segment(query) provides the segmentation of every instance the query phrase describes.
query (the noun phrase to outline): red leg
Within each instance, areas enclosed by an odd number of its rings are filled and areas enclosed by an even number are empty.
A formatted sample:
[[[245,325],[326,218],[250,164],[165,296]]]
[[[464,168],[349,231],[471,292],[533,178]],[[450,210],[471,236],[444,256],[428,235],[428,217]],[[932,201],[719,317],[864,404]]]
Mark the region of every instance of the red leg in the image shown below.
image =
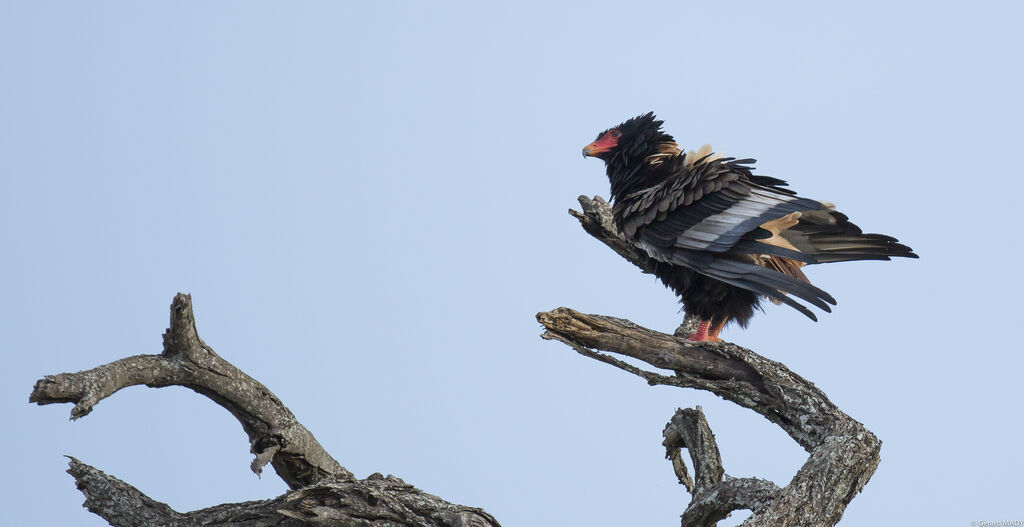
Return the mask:
[[[704,341],[709,340],[709,336],[708,332],[710,324],[710,320],[701,320],[696,331],[687,340],[696,341]]]
[[[708,340],[716,342],[721,342],[722,340],[718,337],[727,322],[724,320],[711,326],[710,327],[708,333]]]

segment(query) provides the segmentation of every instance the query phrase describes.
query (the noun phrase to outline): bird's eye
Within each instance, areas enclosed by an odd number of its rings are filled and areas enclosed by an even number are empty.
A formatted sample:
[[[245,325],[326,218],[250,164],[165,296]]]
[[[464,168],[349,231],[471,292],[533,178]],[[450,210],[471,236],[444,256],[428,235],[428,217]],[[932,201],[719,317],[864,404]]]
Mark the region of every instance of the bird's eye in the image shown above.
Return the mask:
[[[610,133],[611,137],[615,138],[619,138],[621,136],[621,132],[617,130],[612,130]]]

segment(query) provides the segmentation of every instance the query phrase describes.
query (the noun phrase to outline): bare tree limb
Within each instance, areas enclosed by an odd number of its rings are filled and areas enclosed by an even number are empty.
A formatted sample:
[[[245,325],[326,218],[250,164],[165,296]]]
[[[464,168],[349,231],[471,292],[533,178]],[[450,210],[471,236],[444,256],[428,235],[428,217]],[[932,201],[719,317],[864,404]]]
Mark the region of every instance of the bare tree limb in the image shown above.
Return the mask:
[[[706,390],[758,413],[782,428],[811,455],[790,483],[781,490],[768,481],[752,478],[726,478],[714,438],[700,410],[680,410],[665,429],[666,452],[680,481],[694,496],[683,517],[683,525],[712,525],[735,509],[751,509],[755,513],[743,524],[753,526],[815,526],[836,524],[853,496],[861,490],[877,467],[881,442],[861,424],[838,409],[820,389],[779,363],[730,343],[699,343],[686,340],[693,327],[689,320],[672,335],[657,332],[614,317],[584,314],[564,307],[537,314],[537,319],[545,328],[542,338],[563,342],[581,354],[609,364],[640,377],[648,383]],[[651,273],[656,263],[618,234],[611,219],[611,208],[601,198],[579,197],[583,212],[570,211],[585,230],[642,270]],[[680,456],[682,447],[688,448],[695,468],[692,480]],[[646,370],[601,351],[636,359],[664,372]]]
[[[700,406],[693,409],[678,409],[670,422],[665,426],[663,444],[666,448],[666,457],[670,459],[681,482],[694,497],[683,516],[683,525],[713,525],[733,511],[743,509],[759,512],[778,496],[779,488],[769,481],[753,478],[729,478],[725,474],[717,444]],[[694,479],[690,480],[681,459],[681,448],[688,449],[694,468]]]
[[[820,390],[779,363],[765,358],[747,349],[728,343],[699,343],[643,328],[629,321],[607,316],[586,314],[562,307],[551,311],[538,313],[537,318],[547,331],[541,337],[571,343],[592,353],[594,349],[608,351],[643,361],[657,368],[671,371],[675,375],[666,375],[643,370],[625,363],[626,369],[651,383],[706,390],[745,407],[753,409],[781,427],[802,446],[809,451],[819,445],[830,433],[838,410]]]
[[[778,497],[780,490],[776,485],[766,480],[755,478],[728,478],[695,495],[682,516],[682,526],[712,526],[736,510],[751,510],[755,514],[743,525],[791,525],[787,523],[764,523],[758,519],[758,515],[763,515],[766,507]]]
[[[68,473],[74,477],[78,487],[87,498],[84,506],[116,527],[178,526],[273,527],[305,526],[390,527],[498,527],[497,521],[482,510],[453,505],[437,497],[418,490],[395,477],[375,474],[363,480],[326,478],[312,485],[270,500],[225,504],[186,513],[176,512],[166,504],[153,500],[132,486],[74,458],[70,458]]]
[[[77,488],[87,497],[84,506],[90,511],[102,517],[112,525],[134,525],[142,523],[152,525],[178,524],[184,517],[165,504],[151,499],[132,486],[106,474],[69,456],[69,468],[67,472],[75,478]]]
[[[237,418],[248,435],[254,459],[251,469],[257,473],[268,462],[293,490],[273,500],[226,504],[187,513],[176,512],[165,504],[152,499],[131,486],[71,457],[69,471],[86,498],[85,506],[115,526],[192,525],[259,527],[305,525],[358,527],[500,527],[497,521],[483,510],[453,504],[419,490],[397,478],[375,474],[360,481],[328,454],[311,434],[270,390],[213,352],[197,335],[190,295],[178,294],[171,305],[171,323],[163,338],[164,350],[160,355],[136,355],[82,372],[51,375],[37,382],[29,400],[38,404],[73,403],[72,420],[88,415],[99,402],[125,387],[143,384],[152,387],[185,386],[213,400]]]
[[[676,413],[663,432],[664,439],[663,444],[667,450],[666,457],[670,459],[683,448],[688,449],[694,468],[694,483],[688,489],[692,494],[703,491],[722,480],[724,472],[718,447],[713,434],[700,407],[693,409],[677,409]]]
[[[70,418],[77,419],[89,414],[98,402],[125,387],[143,384],[150,387],[184,386],[206,396],[227,410],[238,419],[249,438],[252,453],[256,456],[251,468],[258,474],[266,463],[270,462],[280,477],[293,489],[312,484],[324,477],[354,478],[351,474],[329,455],[311,434],[270,390],[222,358],[200,339],[196,330],[190,295],[178,294],[172,303],[170,325],[163,337],[164,351],[159,355],[139,355],[123,359],[86,371],[48,376],[37,382],[29,400],[40,405],[69,402],[75,403]]]
[[[569,214],[578,219],[585,231],[604,243],[625,259],[633,263],[647,274],[653,274],[657,263],[645,253],[619,235],[613,221],[611,206],[598,195],[592,199],[582,195],[578,197],[583,213],[570,209]]]
[[[612,317],[583,314],[567,308],[559,308],[549,312],[538,313],[537,318],[546,329],[544,337],[568,343],[579,352],[638,375],[649,383],[707,390],[759,413],[778,425],[812,455],[776,500],[748,521],[748,525],[832,525],[838,521],[850,500],[862,489],[878,464],[880,441],[868,430],[835,407],[820,390],[782,365],[733,344],[697,344],[675,336],[658,333]],[[755,485],[752,493],[739,493],[740,488],[731,485],[732,493],[718,487],[719,505],[703,502],[707,510],[732,510],[751,496],[761,499],[768,493],[763,485]],[[590,347],[640,360],[654,367],[671,371],[672,375],[651,372],[594,350]],[[714,367],[706,361],[718,361]],[[687,525],[704,525],[700,523],[683,523]],[[792,517],[800,511],[801,518]]]

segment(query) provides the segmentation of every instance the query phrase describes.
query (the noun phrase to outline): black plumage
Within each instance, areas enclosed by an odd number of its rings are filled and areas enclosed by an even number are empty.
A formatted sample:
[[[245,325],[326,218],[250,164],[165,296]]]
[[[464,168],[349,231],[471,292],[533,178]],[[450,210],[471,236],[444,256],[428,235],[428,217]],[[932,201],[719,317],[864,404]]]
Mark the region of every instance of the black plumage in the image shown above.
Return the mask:
[[[707,146],[696,152],[682,152],[671,136],[660,129],[662,122],[649,112],[599,134],[597,140],[584,148],[584,155],[604,159],[611,187],[614,221],[624,236],[658,262],[654,274],[680,297],[687,313],[700,317],[708,338],[715,338],[723,325],[733,320],[745,327],[762,297],[786,304],[815,320],[815,315],[804,303],[829,311],[835,301],[829,294],[811,284],[801,270],[803,265],[854,260],[887,260],[895,256],[917,258],[911,249],[890,236],[864,233],[829,203],[801,197],[787,188],[784,180],[752,174],[754,159],[738,159],[714,155]]]

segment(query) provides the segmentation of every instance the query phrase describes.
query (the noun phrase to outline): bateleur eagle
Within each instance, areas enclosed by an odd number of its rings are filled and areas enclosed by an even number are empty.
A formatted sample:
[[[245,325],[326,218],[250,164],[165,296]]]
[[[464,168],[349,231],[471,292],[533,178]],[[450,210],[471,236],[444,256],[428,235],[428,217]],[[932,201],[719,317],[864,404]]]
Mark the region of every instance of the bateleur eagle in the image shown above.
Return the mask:
[[[835,299],[810,283],[801,268],[809,264],[864,260],[888,260],[892,257],[918,258],[911,249],[890,236],[864,233],[830,203],[800,197],[780,179],[752,174],[754,159],[738,159],[713,153],[707,144],[697,151],[683,152],[670,135],[661,130],[662,122],[651,111],[598,134],[598,138],[583,149],[583,155],[603,159],[610,182],[614,221],[623,236],[656,261],[655,275],[681,298],[685,311],[702,321],[691,340],[717,340],[723,326],[733,320],[745,328],[762,297],[791,306],[813,320],[817,317],[802,301],[830,312]]]

